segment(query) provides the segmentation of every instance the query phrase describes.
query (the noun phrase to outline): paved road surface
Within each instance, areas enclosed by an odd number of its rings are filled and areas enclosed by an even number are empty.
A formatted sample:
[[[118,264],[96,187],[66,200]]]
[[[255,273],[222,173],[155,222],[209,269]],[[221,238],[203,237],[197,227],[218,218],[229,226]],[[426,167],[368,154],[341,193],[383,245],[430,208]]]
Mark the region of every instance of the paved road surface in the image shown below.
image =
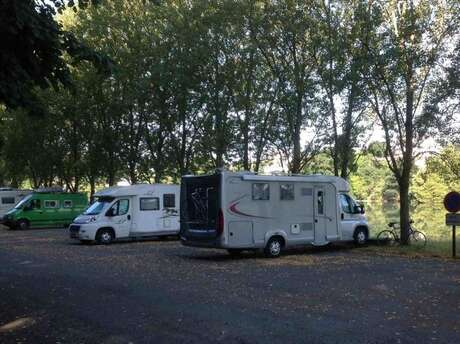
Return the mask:
[[[152,241],[120,243],[109,246],[83,245],[70,241],[64,229],[13,231],[0,229],[0,343],[9,343],[269,343],[460,343],[460,265],[458,261],[376,255],[369,250],[342,246],[323,249],[293,249],[279,259],[268,259],[250,253],[234,259],[223,251],[186,248],[176,241]]]

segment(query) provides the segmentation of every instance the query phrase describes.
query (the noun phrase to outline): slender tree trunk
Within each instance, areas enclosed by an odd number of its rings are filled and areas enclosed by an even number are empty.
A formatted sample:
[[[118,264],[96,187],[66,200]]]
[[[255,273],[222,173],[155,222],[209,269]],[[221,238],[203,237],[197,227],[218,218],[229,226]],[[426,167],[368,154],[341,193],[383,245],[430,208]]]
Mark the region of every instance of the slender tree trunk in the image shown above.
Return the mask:
[[[94,198],[95,190],[95,179],[92,175],[89,179],[90,189],[90,203],[92,203]]]
[[[291,171],[290,172],[295,174],[300,173],[301,165],[301,145],[300,138],[302,123],[302,105],[303,91],[298,93],[297,98],[296,112],[294,121],[293,144],[293,155],[291,167]]]
[[[350,170],[350,163],[352,156],[352,138],[353,114],[354,102],[356,90],[356,85],[353,81],[348,97],[348,106],[344,121],[344,128],[342,136],[341,145],[339,151],[341,152],[340,157],[340,176],[345,179],[348,179],[349,174]]]

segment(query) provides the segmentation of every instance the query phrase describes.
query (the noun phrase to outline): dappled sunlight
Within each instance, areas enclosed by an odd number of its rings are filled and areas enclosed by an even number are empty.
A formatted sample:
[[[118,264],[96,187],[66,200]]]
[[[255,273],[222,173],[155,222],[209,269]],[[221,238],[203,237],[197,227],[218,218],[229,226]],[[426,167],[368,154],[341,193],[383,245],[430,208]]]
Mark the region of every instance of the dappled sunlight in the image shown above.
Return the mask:
[[[0,333],[2,333],[14,331],[26,328],[31,326],[35,324],[36,322],[33,318],[29,317],[22,317],[10,322],[0,326]]]

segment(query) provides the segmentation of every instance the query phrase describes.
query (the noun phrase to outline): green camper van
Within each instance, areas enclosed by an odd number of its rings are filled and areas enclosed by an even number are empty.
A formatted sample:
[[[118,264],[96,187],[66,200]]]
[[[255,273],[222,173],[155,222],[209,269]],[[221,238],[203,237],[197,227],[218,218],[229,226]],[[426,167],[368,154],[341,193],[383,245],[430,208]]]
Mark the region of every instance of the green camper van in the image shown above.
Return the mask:
[[[23,229],[45,227],[67,227],[73,220],[76,217],[84,211],[88,204],[87,196],[83,193],[71,193],[60,191],[55,191],[45,189],[34,192],[25,197],[13,208],[7,212],[3,218],[3,223],[11,229],[16,228]]]

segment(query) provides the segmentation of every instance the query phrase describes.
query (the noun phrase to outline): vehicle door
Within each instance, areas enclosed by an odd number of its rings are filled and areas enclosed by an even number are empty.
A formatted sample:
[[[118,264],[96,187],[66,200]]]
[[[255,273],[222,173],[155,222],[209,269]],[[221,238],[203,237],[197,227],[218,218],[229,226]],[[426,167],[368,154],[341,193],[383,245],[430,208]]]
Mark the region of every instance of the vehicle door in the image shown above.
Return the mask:
[[[43,207],[41,212],[41,216],[42,224],[45,225],[59,225],[61,224],[60,213],[60,201],[56,199],[54,199],[50,197],[51,198],[45,199],[43,201]]]
[[[326,206],[327,208],[325,193],[325,187],[315,187],[314,190],[314,236],[315,238],[314,243],[319,245],[327,243],[327,232],[328,218],[326,214]]]
[[[353,232],[355,224],[356,223],[358,214],[357,215],[354,211],[355,204],[349,195],[345,194],[339,194],[340,202],[340,219],[342,235],[342,240],[353,240]]]
[[[175,230],[179,228],[179,212],[176,206],[176,193],[165,193],[162,197],[162,212],[161,221],[158,226],[165,230]]]
[[[40,199],[32,199],[24,206],[23,210],[24,212],[23,217],[27,219],[29,222],[31,226],[42,226],[46,225],[45,219],[43,215],[43,213],[42,204]]]
[[[132,213],[130,202],[130,198],[122,198],[115,201],[109,209],[107,210],[106,215],[108,217],[108,221],[115,231],[116,238],[128,237],[130,232],[131,227],[131,223]]]

